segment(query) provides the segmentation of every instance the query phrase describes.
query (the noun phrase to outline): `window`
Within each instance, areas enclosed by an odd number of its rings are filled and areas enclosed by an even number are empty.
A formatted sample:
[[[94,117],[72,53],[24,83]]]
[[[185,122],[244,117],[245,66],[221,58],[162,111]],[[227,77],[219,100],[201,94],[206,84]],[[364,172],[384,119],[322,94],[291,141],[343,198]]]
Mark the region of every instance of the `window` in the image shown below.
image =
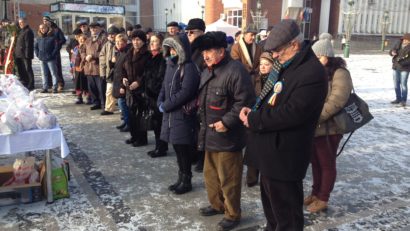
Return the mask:
[[[226,16],[227,14],[226,22],[232,25],[236,26],[240,28],[242,27],[242,10],[236,9],[230,9],[232,10],[227,10],[225,13]]]

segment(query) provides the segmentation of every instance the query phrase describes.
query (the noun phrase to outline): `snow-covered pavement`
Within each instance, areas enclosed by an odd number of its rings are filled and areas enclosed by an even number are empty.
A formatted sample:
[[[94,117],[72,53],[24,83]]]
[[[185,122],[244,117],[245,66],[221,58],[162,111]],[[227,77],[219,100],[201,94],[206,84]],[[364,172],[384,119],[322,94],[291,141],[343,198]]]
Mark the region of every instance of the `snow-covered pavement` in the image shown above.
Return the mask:
[[[45,201],[24,205],[0,207],[0,230],[150,230],[215,230],[215,225],[223,217],[219,216],[209,218],[199,217],[198,208],[208,204],[201,174],[195,173],[193,180],[194,191],[177,197],[167,191],[167,186],[174,181],[176,172],[175,155],[172,150],[168,156],[153,160],[144,153],[153,147],[153,133],[149,134],[149,146],[136,149],[122,143],[129,135],[118,133],[114,127],[119,123],[119,115],[101,117],[98,112],[89,110],[88,106],[73,104],[75,97],[68,91],[62,94],[37,95],[45,99],[49,108],[57,115],[72,152],[69,158],[73,175],[70,185],[71,198],[59,200],[48,206]],[[368,103],[375,119],[354,134],[337,161],[338,170],[337,181],[329,202],[329,209],[325,212],[313,215],[305,212],[306,230],[410,230],[410,153],[407,149],[410,144],[410,108],[397,107],[390,104],[394,97],[391,64],[389,55],[359,55],[353,54],[347,61],[353,80],[356,93]],[[259,195],[259,187],[249,188],[243,187],[242,204],[243,217],[240,227],[236,230],[261,230],[265,222]],[[310,168],[304,183],[306,195],[310,192],[311,175]],[[0,157],[0,163],[14,161],[9,157]],[[34,61],[34,71],[39,75],[38,61]],[[62,51],[63,59],[67,60],[66,53]],[[66,73],[68,65],[65,60]],[[68,74],[65,79],[70,82]]]

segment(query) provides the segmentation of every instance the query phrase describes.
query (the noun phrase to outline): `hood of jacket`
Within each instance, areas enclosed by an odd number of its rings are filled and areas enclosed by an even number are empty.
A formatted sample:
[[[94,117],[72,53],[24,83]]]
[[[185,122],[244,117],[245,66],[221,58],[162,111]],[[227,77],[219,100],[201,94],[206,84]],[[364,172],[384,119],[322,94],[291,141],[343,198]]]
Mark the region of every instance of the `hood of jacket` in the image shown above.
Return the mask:
[[[185,33],[180,33],[180,34],[173,36],[167,37],[163,42],[163,47],[164,57],[167,57],[166,58],[170,56],[170,48],[171,48],[175,49],[178,55],[178,65],[184,64],[185,63],[191,60],[191,51],[189,41]]]

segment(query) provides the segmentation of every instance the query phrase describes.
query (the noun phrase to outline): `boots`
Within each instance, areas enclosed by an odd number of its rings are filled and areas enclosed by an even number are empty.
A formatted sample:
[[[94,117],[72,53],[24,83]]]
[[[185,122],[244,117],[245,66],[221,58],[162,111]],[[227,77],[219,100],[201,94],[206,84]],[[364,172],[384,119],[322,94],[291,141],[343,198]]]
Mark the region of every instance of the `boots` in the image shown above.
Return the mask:
[[[178,180],[173,184],[168,187],[168,190],[173,191],[182,183],[182,175],[183,175],[181,171],[179,171],[178,174]]]
[[[174,191],[175,194],[183,194],[187,192],[192,191],[192,186],[191,181],[192,175],[183,174],[182,177],[182,183],[177,186]]]
[[[319,199],[318,199],[313,202],[307,207],[307,211],[309,211],[311,213],[316,213],[327,209],[328,203],[325,201],[323,201]]]

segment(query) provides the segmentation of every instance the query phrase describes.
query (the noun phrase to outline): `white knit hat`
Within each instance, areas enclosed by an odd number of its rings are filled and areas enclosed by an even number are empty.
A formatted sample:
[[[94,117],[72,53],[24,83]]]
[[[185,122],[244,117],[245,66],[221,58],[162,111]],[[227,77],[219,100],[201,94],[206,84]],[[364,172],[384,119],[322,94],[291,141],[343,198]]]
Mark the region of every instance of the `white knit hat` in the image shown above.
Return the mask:
[[[316,55],[317,56],[323,56],[330,57],[334,57],[334,51],[330,40],[326,38],[327,39],[320,39],[316,42],[313,44],[312,49]]]

